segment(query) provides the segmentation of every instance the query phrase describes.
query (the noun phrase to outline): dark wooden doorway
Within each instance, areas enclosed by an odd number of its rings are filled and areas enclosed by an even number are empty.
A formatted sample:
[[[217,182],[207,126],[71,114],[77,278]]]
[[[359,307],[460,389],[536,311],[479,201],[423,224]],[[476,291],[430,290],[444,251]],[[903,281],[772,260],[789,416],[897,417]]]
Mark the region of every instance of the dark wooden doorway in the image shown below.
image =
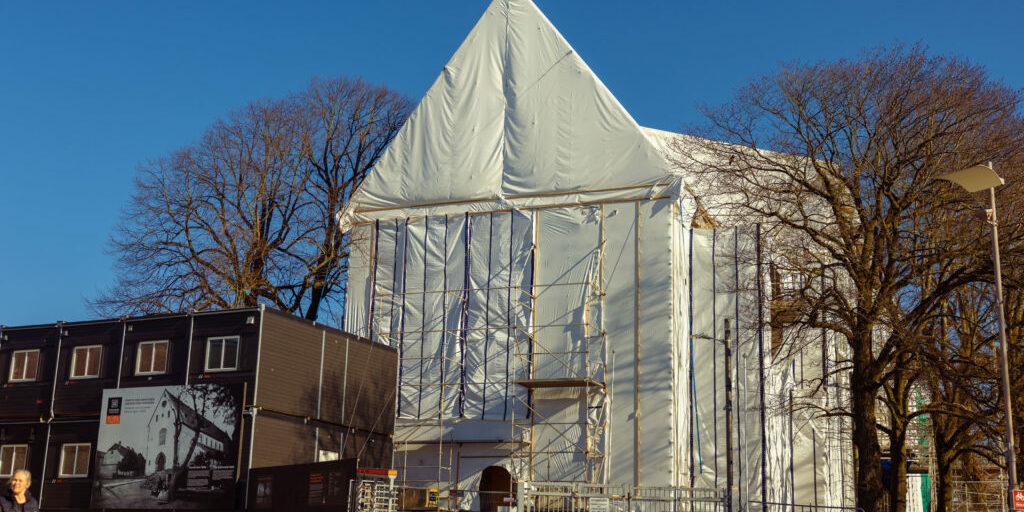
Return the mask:
[[[496,466],[489,466],[483,470],[480,485],[480,496],[481,512],[498,512],[498,506],[506,505],[504,499],[512,494],[512,479],[509,471],[502,467]]]

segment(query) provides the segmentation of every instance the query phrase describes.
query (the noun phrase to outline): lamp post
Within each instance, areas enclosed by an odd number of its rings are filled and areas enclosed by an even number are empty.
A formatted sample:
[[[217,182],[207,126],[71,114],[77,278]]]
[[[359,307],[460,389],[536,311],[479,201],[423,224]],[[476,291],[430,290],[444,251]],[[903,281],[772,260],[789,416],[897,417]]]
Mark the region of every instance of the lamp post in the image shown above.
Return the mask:
[[[990,208],[986,211],[988,223],[992,226],[992,246],[1000,343],[1000,356],[1003,388],[1004,392],[1004,410],[1006,418],[1006,454],[1009,491],[1012,511],[1012,492],[1017,486],[1010,382],[1008,373],[1007,338],[1006,338],[998,236],[998,224],[996,212],[995,187],[1002,185],[1004,181],[991,167],[991,163],[987,166],[976,165],[970,168],[940,176],[940,179],[948,180],[960,186],[970,193],[981,191],[987,189],[989,192]]]

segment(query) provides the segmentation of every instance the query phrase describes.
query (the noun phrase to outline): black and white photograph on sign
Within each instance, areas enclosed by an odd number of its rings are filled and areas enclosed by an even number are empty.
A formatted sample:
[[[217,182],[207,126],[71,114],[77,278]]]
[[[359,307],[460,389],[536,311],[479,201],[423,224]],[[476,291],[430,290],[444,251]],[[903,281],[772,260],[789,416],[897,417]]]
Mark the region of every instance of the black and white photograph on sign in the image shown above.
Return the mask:
[[[187,386],[164,386],[105,390],[96,454],[96,476],[93,489],[92,508],[208,509],[233,506],[237,450],[237,435],[241,403],[238,389],[218,384],[201,383]]]

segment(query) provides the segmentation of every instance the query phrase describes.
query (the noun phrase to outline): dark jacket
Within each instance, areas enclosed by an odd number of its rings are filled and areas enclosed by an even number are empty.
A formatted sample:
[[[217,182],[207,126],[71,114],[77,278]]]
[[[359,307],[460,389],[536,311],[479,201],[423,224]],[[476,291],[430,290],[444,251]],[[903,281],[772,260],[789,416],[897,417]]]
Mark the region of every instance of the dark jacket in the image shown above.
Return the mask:
[[[0,497],[0,512],[13,512],[17,511],[17,504],[10,489],[6,489],[4,493]],[[37,500],[33,497],[29,491],[25,491],[26,500],[24,504],[24,512],[38,512],[39,508]]]

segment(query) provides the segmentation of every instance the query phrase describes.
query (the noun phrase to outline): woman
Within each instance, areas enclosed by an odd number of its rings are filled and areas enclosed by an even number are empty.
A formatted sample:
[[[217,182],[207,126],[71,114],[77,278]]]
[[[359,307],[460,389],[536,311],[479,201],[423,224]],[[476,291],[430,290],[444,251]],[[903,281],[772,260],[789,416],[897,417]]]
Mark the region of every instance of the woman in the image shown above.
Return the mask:
[[[31,473],[23,468],[14,472],[8,483],[8,489],[0,498],[0,512],[39,512],[38,501],[32,497],[28,490],[31,483]]]

